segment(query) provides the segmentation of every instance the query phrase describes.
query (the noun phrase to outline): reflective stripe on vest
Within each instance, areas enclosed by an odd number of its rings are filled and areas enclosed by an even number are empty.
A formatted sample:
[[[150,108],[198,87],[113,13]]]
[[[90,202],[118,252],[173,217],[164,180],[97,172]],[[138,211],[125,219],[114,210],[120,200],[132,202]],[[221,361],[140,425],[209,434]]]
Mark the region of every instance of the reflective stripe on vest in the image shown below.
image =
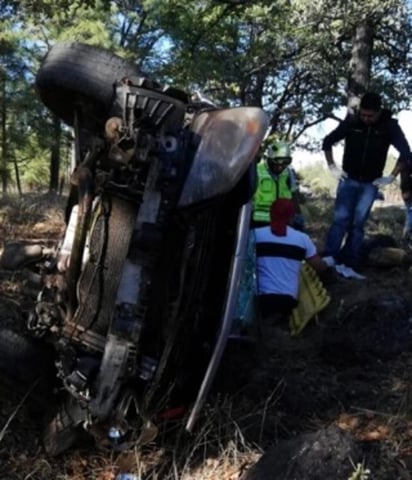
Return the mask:
[[[257,167],[258,177],[258,181],[257,190],[254,196],[253,209],[253,220],[257,221],[270,223],[270,207],[274,200],[281,198],[292,199],[292,192],[289,179],[289,170],[287,169],[283,170],[279,176],[273,177],[269,172],[263,162],[260,162]]]

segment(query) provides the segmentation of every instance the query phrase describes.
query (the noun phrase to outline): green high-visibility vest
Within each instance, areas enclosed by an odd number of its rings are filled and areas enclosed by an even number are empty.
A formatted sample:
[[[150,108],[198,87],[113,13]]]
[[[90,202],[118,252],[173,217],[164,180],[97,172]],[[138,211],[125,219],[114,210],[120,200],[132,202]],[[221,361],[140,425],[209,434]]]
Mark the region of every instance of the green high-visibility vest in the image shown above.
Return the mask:
[[[293,194],[290,183],[290,173],[288,169],[283,170],[280,175],[274,176],[269,172],[264,162],[260,162],[257,167],[258,179],[257,191],[254,196],[253,205],[253,219],[254,221],[270,223],[270,207],[274,200],[281,198],[291,199]]]

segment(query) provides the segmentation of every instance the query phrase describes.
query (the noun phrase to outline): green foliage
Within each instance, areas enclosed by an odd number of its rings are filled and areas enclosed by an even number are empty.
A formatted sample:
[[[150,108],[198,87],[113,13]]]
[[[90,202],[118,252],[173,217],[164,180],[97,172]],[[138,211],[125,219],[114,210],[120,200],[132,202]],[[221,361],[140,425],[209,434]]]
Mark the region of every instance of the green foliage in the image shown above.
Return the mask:
[[[44,45],[48,46],[56,41],[70,40],[110,47],[109,34],[104,23],[108,13],[107,8],[104,8],[104,3],[99,0],[85,2],[80,0],[72,1],[61,0],[57,1],[49,0],[43,0],[40,2],[36,2],[36,8],[33,8],[33,2],[30,1],[24,2],[25,7],[21,12],[21,16],[24,17],[26,34],[28,34],[30,39],[38,46]]]
[[[390,98],[396,98],[398,107],[404,107],[409,98],[410,63],[407,59],[410,48],[410,19],[406,1],[393,0],[362,2],[339,2],[324,0],[314,3],[310,0],[243,2],[223,2],[207,1],[186,3],[181,0],[157,1],[148,2],[157,21],[171,38],[170,56],[173,60],[162,69],[163,78],[187,89],[203,89],[223,105],[241,104],[262,106],[271,116],[272,131],[281,132],[282,136],[295,140],[309,127],[333,115],[335,108],[347,105],[347,84],[353,52],[353,37],[357,26],[363,22],[372,23],[374,33],[371,88],[376,87]],[[404,83],[399,85],[393,76],[396,69],[398,79],[403,74]],[[370,67],[366,64],[357,66],[365,71]]]
[[[46,191],[49,183],[49,168],[48,161],[44,161],[50,157],[48,145],[45,149],[40,147],[35,134],[26,136],[23,147],[16,152],[15,161],[17,162],[21,176],[23,191]]]
[[[301,182],[309,186],[314,195],[319,196],[326,196],[333,197],[335,194],[337,184],[336,180],[329,171],[323,163],[313,163],[299,170],[299,177],[301,178]]]
[[[221,105],[255,105],[263,107],[270,116],[272,132],[294,143],[308,127],[334,115],[335,108],[347,105],[348,77],[354,67],[353,42],[355,28],[364,23],[370,25],[374,35],[371,65],[357,65],[370,73],[370,86],[382,92],[387,104],[395,110],[407,107],[412,90],[411,29],[410,7],[407,0],[370,0],[366,3],[329,0],[226,1],[206,0],[191,2],[184,0],[38,0],[24,0],[17,2],[0,0],[0,75],[7,88],[1,93],[7,113],[7,127],[5,135],[6,157],[11,166],[34,148],[33,139],[37,138],[38,150],[30,155],[36,159],[51,142],[47,113],[37,100],[32,89],[33,77],[45,52],[56,41],[73,40],[106,47],[132,60],[151,77],[189,91],[200,90]],[[32,138],[30,129],[39,131]],[[50,162],[47,154],[43,162]]]

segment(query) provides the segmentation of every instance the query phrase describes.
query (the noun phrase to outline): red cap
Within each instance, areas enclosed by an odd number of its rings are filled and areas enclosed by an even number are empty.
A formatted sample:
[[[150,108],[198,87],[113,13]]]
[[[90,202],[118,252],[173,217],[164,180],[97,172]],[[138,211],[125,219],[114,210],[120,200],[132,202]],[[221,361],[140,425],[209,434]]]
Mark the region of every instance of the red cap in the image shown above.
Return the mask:
[[[285,236],[287,226],[295,214],[295,208],[294,204],[291,200],[287,199],[277,199],[272,203],[270,211],[271,225],[271,229],[274,234],[280,236]]]

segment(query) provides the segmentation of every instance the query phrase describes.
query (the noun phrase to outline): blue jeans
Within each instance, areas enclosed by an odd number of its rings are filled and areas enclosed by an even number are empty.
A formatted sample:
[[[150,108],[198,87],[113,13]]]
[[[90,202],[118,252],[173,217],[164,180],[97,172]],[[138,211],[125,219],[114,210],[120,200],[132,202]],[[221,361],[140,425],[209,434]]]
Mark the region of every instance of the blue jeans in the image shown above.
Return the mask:
[[[351,267],[357,267],[360,262],[361,249],[364,236],[364,226],[370,212],[373,203],[377,194],[377,187],[369,182],[362,182],[347,178],[340,180],[338,185],[334,209],[334,219],[327,235],[324,251],[324,256],[333,256],[339,262]],[[342,243],[345,238],[345,243],[342,249]]]
[[[412,166],[408,165],[406,168],[402,169],[400,176],[401,180],[401,184],[400,185],[405,207],[405,219],[403,235],[405,239],[407,237],[412,233]]]
[[[412,232],[412,201],[407,199],[404,203],[405,207],[405,221],[404,225],[403,236],[406,237]]]

